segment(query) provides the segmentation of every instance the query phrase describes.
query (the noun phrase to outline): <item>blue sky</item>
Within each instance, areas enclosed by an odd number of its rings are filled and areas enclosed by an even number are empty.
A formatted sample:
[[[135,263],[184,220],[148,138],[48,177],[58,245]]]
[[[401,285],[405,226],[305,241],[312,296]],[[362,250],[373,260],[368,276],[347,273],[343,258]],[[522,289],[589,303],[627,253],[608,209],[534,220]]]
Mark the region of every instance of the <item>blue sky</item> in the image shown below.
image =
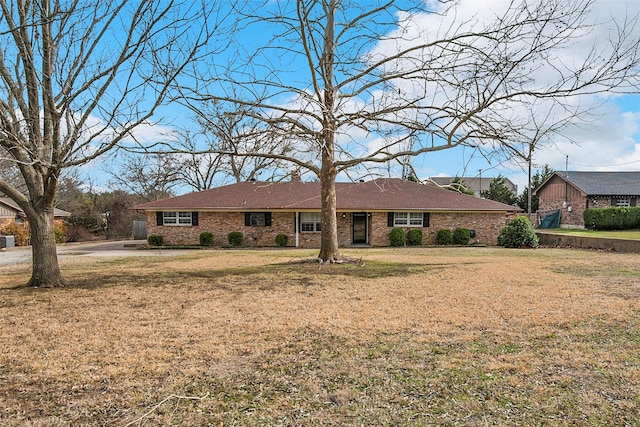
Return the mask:
[[[563,134],[573,143],[558,137],[536,150],[533,160],[533,169],[540,169],[546,164],[557,170],[564,170],[568,159],[568,169],[592,171],[640,170],[640,95],[628,95],[600,94],[597,98],[583,99],[581,103],[597,102],[601,105],[593,116],[583,118],[584,122],[580,127],[566,129]],[[469,147],[459,147],[426,154],[412,159],[412,164],[421,179],[438,176],[477,176],[488,177],[505,176],[518,185],[520,192],[527,184],[526,165],[513,160],[484,158],[480,151]],[[596,19],[607,21],[607,16],[620,19],[625,16],[636,17],[640,15],[640,0],[597,0]],[[493,11],[499,11],[509,0],[461,0],[456,10],[455,19],[462,21],[469,17],[484,16]],[[137,130],[136,135],[139,140],[152,142],[171,132],[171,126],[150,125]],[[85,170],[99,186],[104,185],[106,177],[100,171],[100,166],[96,164]],[[587,42],[604,37],[611,28],[604,24],[588,34]],[[171,109],[164,110],[176,115]]]

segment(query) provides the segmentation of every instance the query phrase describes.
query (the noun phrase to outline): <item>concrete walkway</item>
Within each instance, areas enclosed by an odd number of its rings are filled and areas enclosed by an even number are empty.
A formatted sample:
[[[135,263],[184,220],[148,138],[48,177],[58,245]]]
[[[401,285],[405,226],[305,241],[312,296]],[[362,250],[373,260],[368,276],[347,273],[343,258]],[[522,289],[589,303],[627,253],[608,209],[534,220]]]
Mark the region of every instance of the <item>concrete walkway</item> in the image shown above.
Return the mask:
[[[179,254],[185,254],[189,250],[139,250],[139,247],[146,244],[146,240],[126,240],[122,241],[105,241],[73,243],[61,244],[57,246],[57,251],[59,259],[74,257],[84,257],[88,256],[109,257],[152,256],[173,256]],[[11,266],[25,264],[31,264],[32,258],[32,251],[30,246],[21,246],[23,247],[6,248],[0,249],[0,269],[4,266]]]

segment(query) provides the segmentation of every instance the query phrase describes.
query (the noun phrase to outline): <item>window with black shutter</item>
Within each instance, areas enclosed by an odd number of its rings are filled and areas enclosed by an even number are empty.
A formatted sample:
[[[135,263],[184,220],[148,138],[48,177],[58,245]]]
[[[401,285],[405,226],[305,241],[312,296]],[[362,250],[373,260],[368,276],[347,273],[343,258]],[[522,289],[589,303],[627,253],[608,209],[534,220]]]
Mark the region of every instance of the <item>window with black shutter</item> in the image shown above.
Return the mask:
[[[271,226],[272,219],[270,212],[246,212],[245,215],[245,226],[250,227],[260,227]]]

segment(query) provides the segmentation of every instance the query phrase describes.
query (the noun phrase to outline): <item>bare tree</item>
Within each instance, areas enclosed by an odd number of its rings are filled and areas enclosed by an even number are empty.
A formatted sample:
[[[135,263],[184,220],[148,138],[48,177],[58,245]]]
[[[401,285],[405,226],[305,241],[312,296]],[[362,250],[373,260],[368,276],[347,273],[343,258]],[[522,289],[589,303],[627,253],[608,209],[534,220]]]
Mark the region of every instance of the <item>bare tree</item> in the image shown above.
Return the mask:
[[[528,176],[526,209],[528,214],[532,214],[532,206],[538,206],[532,202],[532,180],[534,153],[541,148],[556,146],[562,141],[578,144],[580,143],[571,138],[571,130],[590,126],[590,121],[595,121],[595,116],[598,111],[598,104],[564,104],[556,99],[535,99],[520,109],[522,116],[517,121],[514,117],[510,124],[512,128],[508,132],[509,140],[491,141],[487,144],[477,147],[486,158],[492,158],[497,157],[520,166],[527,171]]]
[[[0,142],[5,158],[17,165],[25,182],[26,194],[1,175],[0,190],[14,200],[25,212],[31,229],[33,265],[29,286],[62,286],[64,282],[58,264],[53,229],[53,204],[62,170],[90,162],[130,139],[141,126],[150,124],[159,107],[171,95],[170,88],[207,47],[207,54],[213,49],[207,46],[214,32],[220,29],[214,21],[230,10],[231,3],[145,0],[138,1],[118,0],[87,2],[0,0],[0,45],[0,94]]]
[[[111,176],[110,182],[113,187],[138,196],[142,202],[153,201],[174,196],[175,194],[174,188],[179,185],[183,167],[175,154],[161,153],[142,155],[122,152],[118,161],[111,162],[105,167],[105,171]]]
[[[205,152],[210,155],[217,153],[216,165],[220,174],[237,182],[256,179],[262,174],[268,174],[271,179],[278,179],[287,173],[287,166],[282,159],[292,155],[292,140],[278,133],[272,133],[270,128],[264,124],[251,106],[215,101],[200,103],[197,109],[197,120],[206,144]],[[186,147],[185,153],[193,153],[198,151],[196,144]],[[248,153],[271,153],[270,157],[245,155]],[[207,164],[213,163],[210,159],[204,158]]]
[[[186,98],[197,112],[200,101],[236,103],[237,108],[250,107],[254,117],[267,125],[272,133],[298,139],[297,151],[282,155],[262,151],[241,153],[246,155],[282,159],[313,172],[321,180],[322,222],[320,260],[331,261],[338,257],[335,180],[339,173],[367,165],[383,164],[392,160],[467,144],[510,140],[511,111],[534,99],[553,99],[563,103],[572,96],[616,90],[634,90],[637,86],[638,34],[634,19],[617,22],[609,40],[602,39],[577,54],[576,48],[588,33],[594,0],[513,0],[505,10],[496,12],[489,20],[478,17],[451,19],[457,12],[458,2],[444,1],[437,2],[384,0],[363,3],[355,0],[294,0],[245,4],[237,13],[243,16],[244,30],[254,35],[247,44],[246,32],[229,64],[212,64],[211,90],[207,92],[201,83]],[[263,43],[255,40],[256,33],[271,37]]]
[[[198,146],[202,140],[211,137],[205,132],[195,134],[190,131],[186,130],[179,133],[176,147],[179,146],[181,153],[176,157],[181,166],[178,172],[180,183],[192,188],[196,191],[201,191],[214,187],[221,174],[221,154],[213,152],[208,152],[200,153]]]

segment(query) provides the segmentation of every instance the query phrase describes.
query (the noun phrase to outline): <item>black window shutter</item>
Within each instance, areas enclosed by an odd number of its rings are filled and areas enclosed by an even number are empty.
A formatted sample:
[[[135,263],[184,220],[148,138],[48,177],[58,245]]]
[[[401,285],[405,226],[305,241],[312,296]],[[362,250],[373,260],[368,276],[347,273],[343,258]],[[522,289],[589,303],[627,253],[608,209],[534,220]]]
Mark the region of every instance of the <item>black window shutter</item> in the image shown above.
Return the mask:
[[[631,207],[635,207],[636,205],[636,197],[631,197],[630,200],[630,205]]]
[[[424,212],[423,215],[423,227],[429,227],[430,217],[430,213],[426,212]]]
[[[297,218],[297,214],[295,212],[293,215],[294,232],[295,234],[298,230]]]
[[[199,220],[198,212],[192,212],[192,226],[198,226],[198,218]]]
[[[267,212],[263,215],[265,215],[265,226],[271,226],[271,213],[269,212]]]
[[[158,226],[162,226],[163,224],[163,212],[156,212],[156,225]]]
[[[394,212],[388,212],[388,227],[393,227],[394,223]]]
[[[609,206],[616,206],[617,202],[617,199],[613,197],[611,199],[611,205]]]
[[[246,212],[244,215],[245,221],[245,226],[250,226],[250,213]]]

